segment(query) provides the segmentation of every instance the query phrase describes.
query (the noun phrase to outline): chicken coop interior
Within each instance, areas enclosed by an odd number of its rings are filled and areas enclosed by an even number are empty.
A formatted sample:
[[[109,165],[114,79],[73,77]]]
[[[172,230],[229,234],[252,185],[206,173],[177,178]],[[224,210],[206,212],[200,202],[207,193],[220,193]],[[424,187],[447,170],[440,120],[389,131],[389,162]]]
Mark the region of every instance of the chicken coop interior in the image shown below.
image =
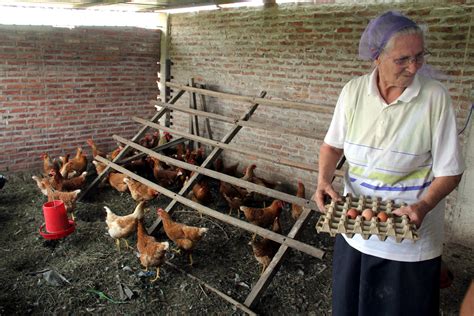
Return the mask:
[[[429,63],[444,74],[442,81],[451,95],[467,169],[459,186],[447,199],[445,226],[447,243],[474,249],[473,174],[474,141],[472,124],[474,59],[472,34],[474,4],[469,1],[407,1],[363,2],[338,1],[6,1],[0,5],[6,10],[48,10],[64,18],[58,25],[32,20],[8,24],[0,20],[0,87],[0,141],[4,150],[0,160],[0,201],[12,203],[18,199],[8,186],[19,185],[16,194],[24,189],[23,182],[32,186],[36,198],[28,198],[31,208],[40,209],[50,202],[62,199],[71,229],[57,241],[48,242],[48,221],[37,232],[38,221],[47,221],[46,214],[24,215],[25,224],[13,226],[3,241],[7,242],[31,229],[29,240],[50,270],[63,265],[47,261],[53,257],[70,256],[80,244],[74,237],[91,228],[97,235],[86,241],[106,240],[108,254],[90,256],[105,262],[116,252],[125,263],[112,262],[105,270],[113,281],[129,270],[140,274],[133,286],[117,280],[121,300],[112,298],[117,286],[100,285],[100,281],[83,281],[89,288],[84,306],[60,302],[54,310],[54,294],[44,294],[50,307],[39,296],[34,303],[12,298],[5,290],[0,299],[0,314],[17,309],[32,313],[86,311],[90,313],[133,312],[132,300],[145,299],[145,307],[136,305],[136,312],[150,312],[147,303],[161,304],[192,284],[208,303],[196,302],[174,302],[160,312],[263,314],[285,313],[330,315],[330,280],[318,280],[330,266],[326,257],[332,255],[332,235],[317,231],[316,223],[321,216],[312,197],[317,185],[319,151],[343,85],[352,78],[372,71],[372,64],[357,59],[358,39],[369,19],[386,10],[398,10],[428,26],[427,41],[433,53]],[[226,238],[238,231],[247,264],[233,266],[234,286],[229,289],[224,275],[220,281],[200,277],[194,264],[207,257],[201,246],[209,240],[207,222],[220,232],[212,235]],[[73,25],[64,21],[69,11],[83,14],[79,21],[91,14],[127,13],[152,22],[152,26],[108,25]],[[447,315],[455,314],[466,287],[471,269],[464,269],[451,294],[457,298],[442,297],[442,307]],[[21,289],[17,282],[23,277],[43,276],[43,265],[27,269],[13,268],[3,280],[13,292]],[[320,297],[286,293],[301,290],[288,280],[297,278],[325,286]],[[228,266],[224,241],[214,241],[218,254],[210,260],[214,266]],[[340,160],[332,182],[342,194],[345,162]],[[167,291],[171,272],[180,272],[187,281]],[[281,309],[272,305],[273,296],[281,291]],[[26,263],[25,259],[10,258],[2,265]],[[216,301],[211,295],[224,303],[223,309],[211,310]],[[77,296],[76,289],[69,285],[68,295]],[[246,270],[251,265],[254,272],[251,279]],[[285,305],[285,295],[296,296]],[[9,216],[0,215],[0,220],[8,223]],[[130,248],[136,252],[124,250],[122,241]],[[6,258],[11,250],[1,248]],[[308,287],[302,292],[319,292]],[[447,258],[455,262],[459,254]],[[112,194],[117,200],[105,200]]]

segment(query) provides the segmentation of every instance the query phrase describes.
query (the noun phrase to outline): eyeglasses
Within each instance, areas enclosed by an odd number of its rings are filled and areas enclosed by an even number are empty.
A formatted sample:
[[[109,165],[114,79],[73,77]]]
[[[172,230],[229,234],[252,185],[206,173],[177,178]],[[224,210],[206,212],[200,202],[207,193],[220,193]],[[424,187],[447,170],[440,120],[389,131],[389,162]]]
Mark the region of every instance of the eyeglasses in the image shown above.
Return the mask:
[[[426,57],[428,57],[432,53],[427,50],[425,50],[421,53],[420,53],[413,57],[408,56],[403,58],[393,59],[393,61],[396,65],[401,67],[405,67],[414,62],[416,65],[420,65],[424,63]]]

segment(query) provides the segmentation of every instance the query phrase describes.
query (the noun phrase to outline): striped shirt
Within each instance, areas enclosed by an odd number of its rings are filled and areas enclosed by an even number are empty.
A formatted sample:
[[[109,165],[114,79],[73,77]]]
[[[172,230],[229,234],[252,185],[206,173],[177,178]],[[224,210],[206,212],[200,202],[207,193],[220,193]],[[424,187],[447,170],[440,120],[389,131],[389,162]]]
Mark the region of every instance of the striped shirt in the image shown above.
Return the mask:
[[[428,189],[434,177],[458,175],[464,171],[465,167],[457,137],[455,117],[448,92],[442,84],[437,81],[416,75],[413,81],[396,100],[389,105],[381,97],[376,84],[377,68],[370,74],[356,78],[345,85],[339,97],[331,124],[324,141],[331,146],[343,149],[349,165],[345,178],[345,193],[350,193],[394,200],[398,203],[403,202],[411,204],[419,200]],[[369,240],[363,240],[359,234],[350,239],[345,237],[350,245],[363,253],[397,261],[419,261],[431,259],[441,255],[443,239],[444,200],[427,214],[419,230],[420,240],[415,243],[409,239],[397,244],[392,237],[383,242],[373,235]]]

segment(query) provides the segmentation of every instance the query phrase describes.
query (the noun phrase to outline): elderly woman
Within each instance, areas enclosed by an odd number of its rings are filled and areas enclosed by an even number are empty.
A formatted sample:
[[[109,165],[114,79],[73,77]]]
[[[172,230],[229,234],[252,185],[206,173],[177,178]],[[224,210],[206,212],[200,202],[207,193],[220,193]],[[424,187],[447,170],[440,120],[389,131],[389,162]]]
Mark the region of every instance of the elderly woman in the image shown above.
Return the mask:
[[[339,200],[340,196],[331,185],[337,162],[343,154],[347,157],[348,167],[344,182],[344,194],[363,195],[404,202],[408,205],[393,212],[397,215],[406,215],[418,228],[420,239],[415,243],[407,239],[398,244],[392,237],[381,242],[375,235],[365,241],[358,233],[351,240],[344,235],[338,235],[335,243],[333,269],[333,315],[439,315],[439,281],[443,236],[444,198],[458,185],[465,167],[460,151],[456,130],[455,117],[447,90],[441,83],[424,75],[423,66],[427,53],[423,33],[416,23],[397,12],[389,11],[372,20],[361,37],[359,48],[360,58],[373,60],[374,69],[371,73],[352,80],[345,85],[339,97],[331,124],[320,150],[318,184],[314,198],[320,209],[324,213],[324,196]]]

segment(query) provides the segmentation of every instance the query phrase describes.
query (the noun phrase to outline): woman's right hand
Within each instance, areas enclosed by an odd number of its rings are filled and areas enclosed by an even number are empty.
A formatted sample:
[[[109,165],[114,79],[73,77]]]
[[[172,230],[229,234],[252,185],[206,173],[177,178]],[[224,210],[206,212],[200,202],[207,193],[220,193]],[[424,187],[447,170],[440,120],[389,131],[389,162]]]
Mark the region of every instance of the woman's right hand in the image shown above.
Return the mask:
[[[316,191],[312,197],[312,201],[313,199],[317,204],[320,212],[324,213],[326,212],[325,205],[325,201],[324,201],[326,196],[329,196],[332,200],[339,201],[341,200],[341,197],[338,192],[335,191],[331,183],[327,182],[322,182],[324,183],[319,182]]]

